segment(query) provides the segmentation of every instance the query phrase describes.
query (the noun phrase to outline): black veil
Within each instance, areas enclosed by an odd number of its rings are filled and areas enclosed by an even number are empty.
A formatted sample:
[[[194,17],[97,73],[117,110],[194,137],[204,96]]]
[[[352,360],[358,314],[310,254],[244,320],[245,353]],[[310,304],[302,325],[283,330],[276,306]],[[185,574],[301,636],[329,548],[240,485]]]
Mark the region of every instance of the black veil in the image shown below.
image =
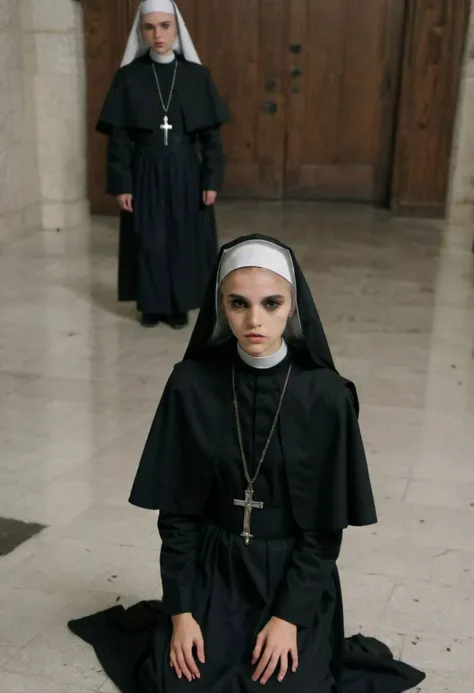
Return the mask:
[[[194,359],[200,360],[209,357],[216,348],[211,340],[217,319],[216,310],[216,287],[219,269],[224,252],[244,242],[253,241],[264,241],[275,244],[289,253],[291,257],[296,283],[297,304],[302,331],[302,338],[294,345],[306,352],[314,366],[336,371],[333,359],[321,321],[308,284],[301,268],[291,248],[273,238],[258,234],[253,234],[238,238],[225,245],[221,249],[211,274],[201,306],[200,312],[186,351],[183,360]]]

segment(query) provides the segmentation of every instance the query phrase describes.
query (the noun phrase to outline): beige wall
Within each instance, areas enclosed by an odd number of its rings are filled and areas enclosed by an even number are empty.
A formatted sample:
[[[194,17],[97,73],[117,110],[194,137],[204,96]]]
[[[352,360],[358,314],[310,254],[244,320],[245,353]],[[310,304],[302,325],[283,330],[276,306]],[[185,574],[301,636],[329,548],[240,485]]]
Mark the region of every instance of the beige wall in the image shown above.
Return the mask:
[[[0,239],[16,233],[26,226],[55,228],[75,225],[87,216],[85,184],[85,94],[81,4],[72,0],[0,0]]]
[[[27,78],[24,66],[23,44],[17,0],[0,0],[0,240],[7,234],[16,234],[25,223],[34,225],[38,223],[40,211],[39,207],[40,195],[38,172],[36,162],[36,137],[32,80]]]

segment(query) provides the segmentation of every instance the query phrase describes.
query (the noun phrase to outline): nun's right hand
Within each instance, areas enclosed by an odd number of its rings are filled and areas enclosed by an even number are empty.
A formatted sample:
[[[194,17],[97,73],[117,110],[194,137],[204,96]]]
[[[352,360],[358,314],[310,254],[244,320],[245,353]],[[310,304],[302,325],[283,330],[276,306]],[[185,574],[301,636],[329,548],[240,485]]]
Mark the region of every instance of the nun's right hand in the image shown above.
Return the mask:
[[[122,211],[133,212],[133,206],[132,202],[133,198],[132,194],[121,194],[116,196],[119,206]]]
[[[200,679],[200,672],[194,658],[194,651],[196,652],[197,658],[201,664],[205,664],[204,642],[200,626],[194,618],[191,613],[184,613],[172,617],[173,630],[170,647],[170,665],[175,671],[180,680],[183,675],[190,682],[195,679]]]

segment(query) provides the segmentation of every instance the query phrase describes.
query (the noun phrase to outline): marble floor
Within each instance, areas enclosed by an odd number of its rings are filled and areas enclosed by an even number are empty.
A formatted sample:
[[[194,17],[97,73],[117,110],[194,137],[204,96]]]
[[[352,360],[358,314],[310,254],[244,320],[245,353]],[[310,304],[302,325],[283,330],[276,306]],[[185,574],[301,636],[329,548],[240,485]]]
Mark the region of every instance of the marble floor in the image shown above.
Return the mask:
[[[311,283],[340,371],[357,382],[362,405],[362,422],[381,519],[378,527],[347,531],[341,562],[348,630],[370,633],[388,641],[397,655],[428,671],[427,693],[471,693],[474,673],[474,309],[472,229],[422,221],[392,220],[381,210],[308,204],[228,203],[219,207],[223,240],[256,229],[292,243]],[[139,455],[167,374],[183,352],[190,329],[177,334],[164,327],[145,331],[136,323],[133,308],[115,304],[115,221],[95,220],[90,226],[67,232],[25,232],[0,238],[0,516],[48,525],[43,531],[0,560],[0,690],[4,693],[60,693],[113,692],[90,650],[67,632],[65,621],[114,604],[159,595],[158,544],[154,515],[128,506],[126,500]]]

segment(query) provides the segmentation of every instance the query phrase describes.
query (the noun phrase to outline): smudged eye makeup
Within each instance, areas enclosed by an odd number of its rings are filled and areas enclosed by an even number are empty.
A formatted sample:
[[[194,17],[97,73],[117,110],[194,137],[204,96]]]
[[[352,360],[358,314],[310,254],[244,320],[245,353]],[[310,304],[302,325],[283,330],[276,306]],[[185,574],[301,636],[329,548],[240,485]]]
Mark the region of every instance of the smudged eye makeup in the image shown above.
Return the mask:
[[[278,295],[264,298],[261,303],[264,308],[270,312],[277,310],[283,304],[285,300],[283,296]],[[228,297],[230,300],[230,305],[232,309],[237,310],[244,310],[250,308],[251,304],[245,297],[235,295],[231,295]]]

